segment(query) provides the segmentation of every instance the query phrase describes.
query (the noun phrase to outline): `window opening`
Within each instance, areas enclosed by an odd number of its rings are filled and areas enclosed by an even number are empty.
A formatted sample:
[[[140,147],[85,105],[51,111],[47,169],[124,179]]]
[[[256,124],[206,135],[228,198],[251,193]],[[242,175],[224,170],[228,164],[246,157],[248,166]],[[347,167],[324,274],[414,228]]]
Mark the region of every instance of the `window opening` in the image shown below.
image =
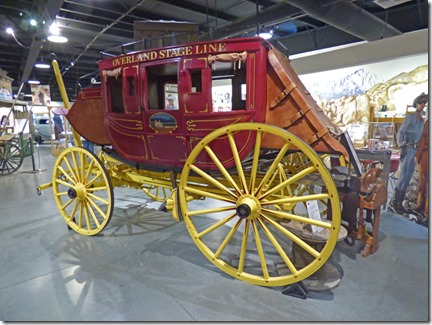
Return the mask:
[[[239,67],[238,62],[223,62],[217,61],[212,64],[212,112],[223,112],[235,110],[246,110],[246,63],[242,63]]]
[[[226,78],[224,79],[216,79],[212,80],[212,93],[213,111],[216,112],[232,111],[232,78]]]
[[[198,93],[202,92],[202,69],[190,69],[191,83],[191,93]]]
[[[146,107],[150,110],[178,109],[178,92],[177,88],[178,80],[177,76],[178,66],[178,62],[173,62],[164,64],[148,66],[146,67],[147,83],[148,106]],[[171,95],[169,98],[173,100],[173,105],[169,105],[168,96]]]
[[[165,98],[165,109],[168,110],[177,110],[179,106],[178,103],[178,88],[177,84],[165,84],[164,90]]]
[[[129,92],[129,96],[135,96],[135,78],[133,77],[128,77],[127,80],[128,78]]]
[[[122,78],[120,77],[108,77],[107,80],[110,97],[111,105],[111,112],[118,113],[124,113],[123,99],[122,84]]]

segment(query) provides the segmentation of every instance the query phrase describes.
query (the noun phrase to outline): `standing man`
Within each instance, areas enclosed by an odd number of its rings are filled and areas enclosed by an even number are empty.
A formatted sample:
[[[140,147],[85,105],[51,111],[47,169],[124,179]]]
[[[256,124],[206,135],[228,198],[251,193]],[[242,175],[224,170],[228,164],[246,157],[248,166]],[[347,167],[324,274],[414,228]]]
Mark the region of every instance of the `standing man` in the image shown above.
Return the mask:
[[[422,93],[414,99],[413,106],[416,110],[414,114],[407,114],[397,134],[397,143],[400,149],[400,159],[401,163],[400,168],[400,175],[396,185],[394,194],[389,205],[389,210],[398,214],[403,214],[406,212],[402,205],[403,200],[412,175],[415,167],[415,156],[419,141],[423,132],[424,122],[422,116],[422,112],[428,101],[428,94]]]

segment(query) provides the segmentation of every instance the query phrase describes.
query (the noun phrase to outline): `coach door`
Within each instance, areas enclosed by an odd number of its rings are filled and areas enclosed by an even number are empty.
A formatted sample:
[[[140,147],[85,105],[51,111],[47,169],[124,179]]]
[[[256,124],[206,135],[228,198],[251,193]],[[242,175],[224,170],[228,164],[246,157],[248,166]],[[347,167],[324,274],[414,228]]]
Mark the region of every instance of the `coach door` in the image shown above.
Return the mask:
[[[144,121],[147,140],[149,147],[149,161],[160,165],[175,166],[183,166],[188,154],[187,149],[183,134],[182,113],[181,105],[183,101],[179,95],[178,82],[178,60],[172,60],[163,62],[140,64],[140,73],[142,84],[142,105],[144,109]]]
[[[148,156],[148,150],[145,141],[143,130],[143,125],[139,101],[139,81],[138,77],[139,67],[136,65],[118,68],[110,71],[104,71],[103,76],[107,104],[106,124],[111,144],[124,157],[133,161],[145,161]]]

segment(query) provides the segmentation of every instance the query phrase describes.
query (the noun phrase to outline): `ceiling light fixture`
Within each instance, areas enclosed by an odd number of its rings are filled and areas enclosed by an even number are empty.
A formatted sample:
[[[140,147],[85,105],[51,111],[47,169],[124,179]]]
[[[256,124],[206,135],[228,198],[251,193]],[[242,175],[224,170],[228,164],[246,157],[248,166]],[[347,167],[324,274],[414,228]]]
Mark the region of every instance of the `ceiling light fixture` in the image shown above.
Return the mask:
[[[42,69],[49,69],[50,67],[50,65],[44,62],[42,54],[42,50],[41,53],[41,61],[37,62],[36,62],[34,66],[37,68]]]
[[[51,34],[47,37],[48,40],[55,43],[64,43],[68,42],[68,39],[60,34],[60,31],[55,21],[49,28]]]
[[[6,30],[6,33],[11,35],[17,43],[18,44],[22,47],[25,48],[29,48],[25,46],[20,42],[18,41],[14,33],[14,30],[12,28],[8,27]]]
[[[33,84],[37,85],[40,84],[40,81],[36,80],[28,80],[27,83],[29,84]]]
[[[270,30],[270,32],[264,31],[265,32],[261,32],[260,31],[259,36],[262,38],[267,40],[268,39],[272,38],[273,34],[273,30]]]
[[[36,68],[43,69],[49,69],[50,67],[50,65],[42,61],[41,62],[37,62],[35,65]]]

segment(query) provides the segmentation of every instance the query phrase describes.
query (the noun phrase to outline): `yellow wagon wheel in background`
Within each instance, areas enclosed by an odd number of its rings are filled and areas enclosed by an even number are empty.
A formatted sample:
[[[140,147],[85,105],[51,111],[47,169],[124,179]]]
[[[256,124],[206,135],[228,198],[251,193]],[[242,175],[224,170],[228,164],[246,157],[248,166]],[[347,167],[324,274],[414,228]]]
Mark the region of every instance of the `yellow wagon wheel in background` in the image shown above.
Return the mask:
[[[161,186],[155,185],[147,185],[147,184],[142,187],[142,191],[150,198],[155,201],[160,202],[162,202],[166,200],[166,199],[170,194],[172,190],[172,189]]]
[[[281,286],[297,282],[308,277],[320,268],[331,254],[337,241],[340,227],[340,208],[337,190],[327,169],[320,158],[306,143],[281,128],[257,123],[240,123],[218,129],[209,134],[197,144],[186,161],[181,176],[179,190],[180,209],[189,233],[199,249],[213,264],[226,273],[245,282],[266,286]],[[295,147],[303,152],[313,164],[293,175],[283,178],[278,177],[286,153]],[[325,217],[309,218],[307,211],[294,211],[284,208],[302,202],[312,202],[326,199],[333,219],[324,221]],[[313,228],[320,233],[325,232],[328,239],[322,250],[318,251],[292,230],[291,225],[299,223],[305,227]],[[278,152],[271,165],[263,171],[259,168],[260,162],[260,154],[269,150],[262,145],[269,136],[275,138],[277,143],[285,143]],[[239,136],[255,139],[251,154],[253,155],[251,167],[246,169],[240,160]],[[322,184],[322,192],[317,194],[294,195],[289,189],[293,184],[307,182],[311,179]],[[231,161],[235,161],[235,166],[228,171],[215,152],[224,139],[231,156]],[[307,265],[297,266],[292,255],[293,244],[299,247],[310,259]],[[198,166],[206,155],[218,168],[218,173],[204,170]],[[187,195],[196,195],[206,198],[206,206],[202,207],[202,201],[186,201]],[[286,194],[285,198],[280,196],[284,188]]]
[[[80,234],[87,235],[94,235],[103,230],[110,220],[113,210],[113,189],[111,181],[105,168],[97,156],[87,150],[80,147],[72,147],[65,150],[61,153],[56,161],[53,172],[53,192],[55,201],[60,212],[69,227]]]

